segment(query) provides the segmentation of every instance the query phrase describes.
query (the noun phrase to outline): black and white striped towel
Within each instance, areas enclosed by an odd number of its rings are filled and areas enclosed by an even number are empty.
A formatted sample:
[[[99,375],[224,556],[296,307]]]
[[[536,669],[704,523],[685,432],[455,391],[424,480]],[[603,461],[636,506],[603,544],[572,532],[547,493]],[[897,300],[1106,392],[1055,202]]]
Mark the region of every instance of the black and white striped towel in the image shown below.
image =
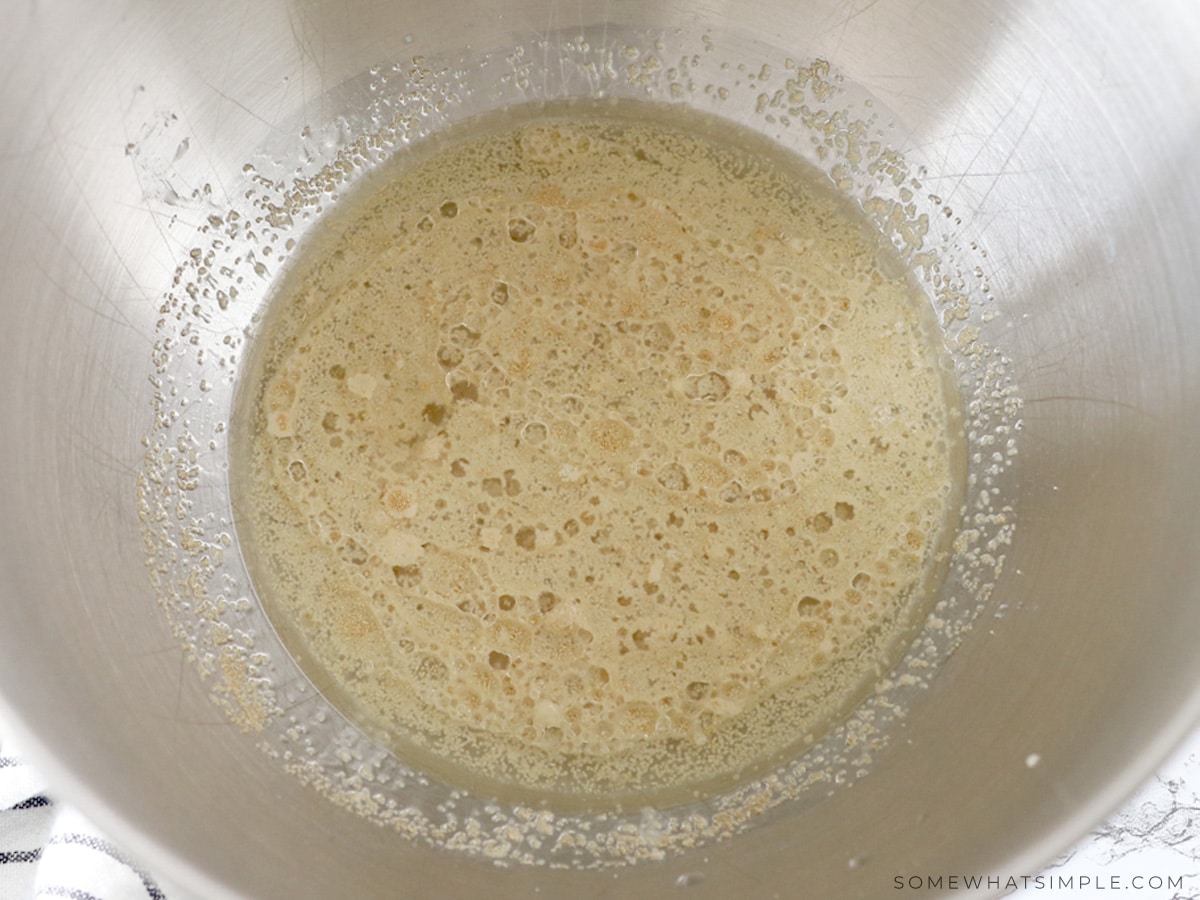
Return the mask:
[[[167,900],[152,876],[138,863],[102,835],[74,809],[56,802],[48,796],[43,778],[17,754],[0,733],[0,900],[47,900],[60,897],[69,900]]]

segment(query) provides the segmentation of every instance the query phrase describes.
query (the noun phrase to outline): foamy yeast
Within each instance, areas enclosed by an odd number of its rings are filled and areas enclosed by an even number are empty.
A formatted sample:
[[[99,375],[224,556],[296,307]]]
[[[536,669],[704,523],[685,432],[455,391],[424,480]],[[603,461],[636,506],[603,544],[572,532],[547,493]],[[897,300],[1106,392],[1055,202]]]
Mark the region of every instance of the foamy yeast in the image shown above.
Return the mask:
[[[692,784],[728,775],[786,750],[828,726],[895,657],[921,605],[952,490],[947,404],[936,352],[909,284],[879,271],[879,250],[835,203],[806,187],[794,169],[672,127],[612,118],[565,117],[466,135],[426,159],[401,166],[359,201],[277,298],[264,356],[249,394],[256,423],[241,475],[260,591],[305,657],[378,729],[495,778],[545,788],[589,791]]]

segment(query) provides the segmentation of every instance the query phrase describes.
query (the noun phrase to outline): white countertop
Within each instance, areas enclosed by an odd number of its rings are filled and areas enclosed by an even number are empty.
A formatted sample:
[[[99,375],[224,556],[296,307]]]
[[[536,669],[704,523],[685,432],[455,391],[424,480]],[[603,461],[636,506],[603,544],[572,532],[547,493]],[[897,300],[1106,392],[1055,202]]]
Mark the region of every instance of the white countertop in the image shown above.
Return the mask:
[[[1200,733],[1199,729],[1124,807],[1044,871],[1039,878],[1008,896],[1026,900],[1056,898],[1127,898],[1133,900],[1195,900],[1200,897]]]

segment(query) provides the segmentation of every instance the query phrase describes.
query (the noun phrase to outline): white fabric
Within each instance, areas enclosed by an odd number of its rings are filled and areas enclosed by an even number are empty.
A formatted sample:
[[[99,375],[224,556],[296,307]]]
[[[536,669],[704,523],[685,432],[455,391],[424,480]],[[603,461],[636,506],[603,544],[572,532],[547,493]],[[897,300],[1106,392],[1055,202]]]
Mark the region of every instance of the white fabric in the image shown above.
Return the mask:
[[[167,900],[166,895],[147,871],[123,850],[113,845],[74,809],[56,803],[46,792],[45,781],[0,737],[0,900],[50,900],[55,897],[70,900]]]

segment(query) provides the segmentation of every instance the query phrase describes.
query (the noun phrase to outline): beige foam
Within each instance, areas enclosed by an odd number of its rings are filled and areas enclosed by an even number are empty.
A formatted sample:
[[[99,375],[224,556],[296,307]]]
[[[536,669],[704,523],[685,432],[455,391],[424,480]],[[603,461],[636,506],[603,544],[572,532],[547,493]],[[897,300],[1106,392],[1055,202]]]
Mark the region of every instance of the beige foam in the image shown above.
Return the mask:
[[[737,771],[825,727],[895,655],[921,601],[951,496],[951,425],[934,345],[910,286],[879,272],[876,249],[838,208],[774,165],[671,128],[606,119],[541,123],[466,139],[405,169],[342,220],[347,232],[309,263],[275,302],[270,353],[254,376],[255,431],[240,467],[260,594],[375,725],[502,779],[581,790],[699,782]]]

